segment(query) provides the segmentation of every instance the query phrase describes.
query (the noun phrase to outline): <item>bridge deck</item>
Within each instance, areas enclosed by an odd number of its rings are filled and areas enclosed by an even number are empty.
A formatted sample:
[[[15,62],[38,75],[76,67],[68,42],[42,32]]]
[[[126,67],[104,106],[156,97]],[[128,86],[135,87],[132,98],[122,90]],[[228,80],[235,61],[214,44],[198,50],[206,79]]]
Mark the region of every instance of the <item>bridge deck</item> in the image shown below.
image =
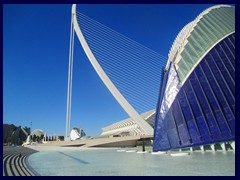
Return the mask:
[[[107,138],[103,138],[87,139],[83,140],[67,141],[51,142],[40,144],[37,145],[40,146],[75,146],[92,147],[113,147],[128,146],[126,145],[132,146],[139,140],[145,139],[146,140],[154,138],[151,136],[143,136],[137,135],[139,136],[133,136],[117,137]]]

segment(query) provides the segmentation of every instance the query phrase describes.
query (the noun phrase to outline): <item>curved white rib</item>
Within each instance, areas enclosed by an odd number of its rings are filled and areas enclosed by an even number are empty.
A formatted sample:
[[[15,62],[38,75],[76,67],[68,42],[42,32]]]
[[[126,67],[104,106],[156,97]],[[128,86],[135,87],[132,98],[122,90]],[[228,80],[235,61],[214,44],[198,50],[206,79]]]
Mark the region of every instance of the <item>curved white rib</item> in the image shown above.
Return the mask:
[[[212,10],[217,8],[226,7],[232,7],[229,5],[215,5],[217,6],[213,6],[206,9],[201,13],[192,21],[182,28],[182,29],[178,34],[173,43],[169,53],[167,65],[166,65],[165,69],[168,69],[170,64],[172,61],[174,57],[177,53],[182,51],[187,43],[187,39],[191,34],[194,28],[203,16],[208,13]],[[179,60],[181,58],[174,58]],[[178,55],[176,56],[181,56],[179,55]]]
[[[193,23],[193,21],[184,26],[175,39],[171,48],[169,52],[167,64],[165,68],[167,71],[168,69],[170,64],[173,60],[175,55],[176,55],[178,51],[181,47],[184,40],[188,34],[189,31]]]
[[[72,18],[73,24],[75,31],[84,50],[89,60],[97,73],[109,90],[118,102],[127,113],[143,130],[146,134],[147,135],[153,135],[153,128],[144,120],[128,102],[122,95],[115,86],[112,82],[108,77],[102,68],[93,54],[86,41],[82,33],[76,18],[76,4],[73,4],[72,7]]]

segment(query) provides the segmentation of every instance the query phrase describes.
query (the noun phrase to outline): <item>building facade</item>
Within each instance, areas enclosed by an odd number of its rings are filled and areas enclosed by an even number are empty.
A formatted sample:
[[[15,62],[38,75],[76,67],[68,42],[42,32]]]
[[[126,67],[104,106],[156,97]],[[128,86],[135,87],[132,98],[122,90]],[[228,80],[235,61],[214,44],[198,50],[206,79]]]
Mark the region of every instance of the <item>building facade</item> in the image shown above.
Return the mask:
[[[106,127],[102,128],[102,132],[100,136],[101,137],[112,137],[116,136],[118,137],[129,136],[144,135],[144,133],[143,131],[135,121],[131,118],[128,118],[126,119],[113,124]],[[155,110],[151,110],[139,115],[152,127],[154,127],[155,114]]]
[[[167,65],[163,77],[156,113],[153,151],[160,151],[215,143],[220,142],[235,141],[235,7],[223,5],[218,5],[207,9],[200,14],[196,19],[185,26],[180,32],[174,42],[170,51]]]
[[[82,128],[78,128],[74,127],[71,131],[70,136],[70,140],[74,140],[79,139],[85,136],[86,136],[86,134],[83,130]]]
[[[27,127],[16,126],[12,124],[3,124],[3,142],[4,144],[8,144],[21,145],[27,138],[30,133],[30,129],[31,128]]]

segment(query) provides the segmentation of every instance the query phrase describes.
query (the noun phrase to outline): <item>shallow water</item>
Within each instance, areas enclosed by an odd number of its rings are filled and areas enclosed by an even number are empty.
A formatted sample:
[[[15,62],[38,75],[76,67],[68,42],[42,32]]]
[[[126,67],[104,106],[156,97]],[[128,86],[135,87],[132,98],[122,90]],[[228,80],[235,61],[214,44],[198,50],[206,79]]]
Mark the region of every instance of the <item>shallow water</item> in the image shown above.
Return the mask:
[[[64,175],[73,176],[210,176],[235,176],[235,152],[231,151],[223,152],[191,152],[189,156],[172,157],[170,154],[158,155],[153,155],[149,153],[144,154],[119,152],[115,149],[87,149],[89,150],[68,151],[42,152],[34,153],[28,157],[27,161],[31,168],[35,170],[39,175],[48,176],[66,176]]]

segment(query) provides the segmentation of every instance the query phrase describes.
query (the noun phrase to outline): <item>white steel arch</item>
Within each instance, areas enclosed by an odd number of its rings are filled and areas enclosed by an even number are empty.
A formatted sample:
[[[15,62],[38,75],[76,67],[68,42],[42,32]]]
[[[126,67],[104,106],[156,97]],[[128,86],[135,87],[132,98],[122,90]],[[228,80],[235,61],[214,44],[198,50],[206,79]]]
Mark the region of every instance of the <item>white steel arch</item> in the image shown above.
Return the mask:
[[[119,91],[112,82],[102,68],[95,57],[87,43],[84,37],[80,27],[77,20],[76,13],[76,4],[72,4],[72,21],[74,29],[81,44],[89,60],[97,73],[108,89],[122,107],[133,120],[142,128],[146,135],[153,135],[153,128],[144,120],[128,102]]]

